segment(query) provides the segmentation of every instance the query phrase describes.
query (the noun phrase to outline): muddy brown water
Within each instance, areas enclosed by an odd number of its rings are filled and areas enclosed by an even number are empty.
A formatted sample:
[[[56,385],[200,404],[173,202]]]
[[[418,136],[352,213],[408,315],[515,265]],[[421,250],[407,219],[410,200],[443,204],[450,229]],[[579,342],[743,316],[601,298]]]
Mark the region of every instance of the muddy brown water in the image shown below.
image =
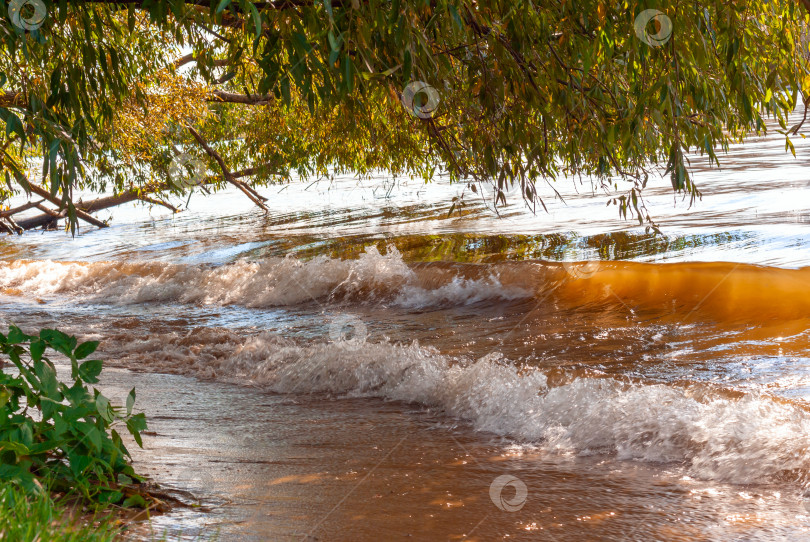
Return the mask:
[[[0,317],[29,331],[52,326],[100,342],[107,368],[101,388],[116,402],[134,385],[150,423],[143,450],[132,447],[137,468],[196,502],[131,529],[133,539],[166,532],[171,539],[272,540],[810,540],[810,411],[810,334],[810,192],[807,173],[808,143],[796,141],[797,159],[783,152],[785,142],[773,134],[732,149],[721,171],[693,161],[705,199],[692,207],[671,195],[666,178],[651,182],[649,206],[666,233],[657,237],[615,217],[616,210],[586,186],[560,181],[565,203],[546,195],[549,213],[531,214],[519,202],[502,209],[498,219],[473,193],[463,216],[446,217],[452,199],[466,188],[441,181],[338,178],[262,189],[272,196],[270,214],[258,213],[236,193],[191,197],[191,209],[175,217],[142,208],[121,209],[109,230],[89,230],[72,239],[60,232],[33,233],[0,241]]]

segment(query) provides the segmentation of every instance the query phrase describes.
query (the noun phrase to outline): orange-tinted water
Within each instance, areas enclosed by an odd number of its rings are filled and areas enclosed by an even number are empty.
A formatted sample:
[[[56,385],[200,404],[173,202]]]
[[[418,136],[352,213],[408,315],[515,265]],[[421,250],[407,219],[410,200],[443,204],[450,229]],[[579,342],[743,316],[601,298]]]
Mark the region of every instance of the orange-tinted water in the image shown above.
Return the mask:
[[[808,190],[803,169],[808,147],[797,141],[798,160],[784,153],[780,138],[771,136],[734,149],[721,172],[693,162],[706,198],[691,209],[671,197],[666,179],[652,184],[650,206],[667,234],[656,238],[617,218],[603,197],[569,185],[567,202],[547,200],[551,213],[532,215],[516,203],[495,217],[481,201],[471,201],[462,217],[445,216],[458,185],[344,179],[263,190],[273,197],[269,215],[255,211],[235,193],[191,197],[191,210],[175,217],[132,208],[115,215],[114,227],[70,238],[59,232],[32,233],[0,243],[0,316],[29,330],[51,325],[102,342],[102,352],[113,370],[103,384],[115,398],[136,384],[140,403],[152,421],[136,464],[164,484],[192,491],[204,505],[155,519],[156,529],[220,532],[223,539],[416,540],[797,540],[809,537],[810,515],[803,496],[810,483],[810,411]]]

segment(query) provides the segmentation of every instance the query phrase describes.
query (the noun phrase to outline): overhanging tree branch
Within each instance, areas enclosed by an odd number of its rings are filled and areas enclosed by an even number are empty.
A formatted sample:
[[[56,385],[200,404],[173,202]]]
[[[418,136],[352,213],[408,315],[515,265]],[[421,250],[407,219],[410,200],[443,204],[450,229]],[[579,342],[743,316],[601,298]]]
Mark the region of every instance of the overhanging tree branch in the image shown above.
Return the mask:
[[[263,105],[270,104],[276,99],[271,95],[248,95],[233,93],[221,90],[214,90],[209,100],[213,102],[222,102],[235,103],[249,105]]]
[[[224,161],[220,154],[213,149],[208,144],[196,130],[192,127],[188,127],[189,131],[198,143],[202,146],[206,153],[216,161],[222,170],[224,179],[228,182],[236,186],[250,199],[259,207],[266,211],[270,211],[263,202],[267,200],[261,196],[248,186],[236,179]]]
[[[190,53],[183,56],[174,61],[173,65],[175,69],[177,69],[185,65],[198,61],[198,59],[194,57],[194,53]],[[215,59],[212,64],[217,67],[222,67],[231,65],[232,61],[228,59]]]
[[[17,91],[0,91],[0,107],[9,108],[7,107],[28,108],[28,100],[24,93]]]

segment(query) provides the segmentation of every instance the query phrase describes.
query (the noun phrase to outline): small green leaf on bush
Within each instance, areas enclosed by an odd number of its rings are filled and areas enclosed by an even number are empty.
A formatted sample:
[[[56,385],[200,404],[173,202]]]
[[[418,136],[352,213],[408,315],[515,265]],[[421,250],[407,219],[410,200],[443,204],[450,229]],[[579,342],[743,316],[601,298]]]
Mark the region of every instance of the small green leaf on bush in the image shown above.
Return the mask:
[[[98,376],[102,369],[102,360],[90,360],[83,363],[79,366],[79,377],[89,383],[98,383]]]
[[[82,403],[85,399],[89,397],[87,390],[82,386],[80,382],[76,382],[72,387],[67,389],[63,389],[63,392],[66,398],[74,405]]]
[[[55,370],[48,364],[42,361],[36,361],[34,364],[34,370],[41,384],[41,391],[44,392],[45,397],[53,399],[60,402],[62,398],[58,390],[58,383]]]
[[[97,348],[100,342],[96,341],[89,341],[83,343],[76,349],[74,354],[76,359],[80,360],[85,358],[92,354]]]
[[[20,437],[19,441],[28,449],[30,454],[30,448],[34,443],[34,438],[33,434],[32,423],[24,423],[20,428]]]
[[[71,337],[57,330],[43,329],[40,333],[40,338],[46,342],[50,346],[57,351],[69,357],[72,355],[73,351],[76,347],[77,341],[75,337]]]
[[[26,338],[25,334],[16,326],[11,325],[8,336],[8,343],[15,344],[25,342]]]
[[[29,449],[24,444],[20,442],[4,441],[0,441],[0,451],[9,451],[13,452],[18,458],[26,456],[29,454]]]
[[[39,340],[36,341],[32,342],[30,348],[31,356],[34,361],[40,361],[44,353],[46,346],[45,342]]]
[[[119,491],[102,491],[98,497],[98,501],[102,503],[107,503],[114,504],[119,502],[123,498],[123,494]]]
[[[17,483],[30,493],[40,493],[43,487],[36,480],[32,474],[28,469],[30,465],[18,465],[0,464],[0,479],[15,482]]]
[[[84,434],[87,438],[87,442],[93,445],[96,451],[101,451],[102,445],[101,439],[101,435],[97,428],[93,425],[85,422],[79,424],[79,428]]]
[[[100,416],[106,421],[110,424],[114,419],[114,413],[111,407],[108,399],[103,395],[99,393],[97,397],[95,402],[97,410]]]
[[[119,473],[117,479],[119,484],[128,485],[134,484],[132,478],[123,473]]]
[[[126,406],[126,411],[127,417],[131,415],[134,405],[136,397],[136,392],[134,386],[129,393],[127,397]]]
[[[144,413],[140,413],[133,416],[127,420],[126,424],[128,429],[134,438],[137,444],[142,448],[143,444],[140,432],[147,429],[146,419]]]

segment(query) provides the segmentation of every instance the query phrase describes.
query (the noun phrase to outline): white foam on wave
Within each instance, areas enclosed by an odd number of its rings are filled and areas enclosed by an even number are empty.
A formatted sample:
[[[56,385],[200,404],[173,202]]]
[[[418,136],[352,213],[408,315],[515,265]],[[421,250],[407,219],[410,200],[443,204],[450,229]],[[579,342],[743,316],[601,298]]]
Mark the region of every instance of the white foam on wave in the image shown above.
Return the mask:
[[[404,284],[394,302],[395,305],[405,308],[417,308],[441,305],[472,304],[494,298],[509,300],[528,298],[532,295],[530,291],[524,288],[502,285],[498,277],[494,274],[482,279],[466,279],[459,277],[455,277],[448,283],[433,289],[428,289],[411,284]]]
[[[293,305],[320,299],[351,299],[386,301],[405,308],[417,308],[441,304],[468,304],[491,298],[512,299],[531,296],[529,290],[501,285],[495,272],[476,280],[455,278],[431,288],[421,287],[418,275],[404,262],[399,252],[392,246],[384,256],[373,246],[355,260],[330,259],[324,255],[305,261],[289,257],[255,261],[241,261],[217,267],[180,265],[155,262],[139,263],[108,262],[86,263],[35,261],[0,262],[0,287],[16,289],[34,295],[68,295],[89,301],[125,303],[169,302],[201,304],[238,305],[254,308]]]
[[[810,471],[810,414],[794,404],[777,401],[765,395],[749,394],[737,399],[668,385],[621,382],[613,378],[582,377],[560,386],[549,387],[546,375],[540,369],[516,368],[493,353],[474,361],[456,360],[416,343],[409,345],[347,341],[301,344],[272,334],[261,334],[235,344],[236,337],[207,337],[203,341],[218,340],[223,355],[205,355],[207,348],[194,347],[189,335],[178,343],[164,340],[151,345],[163,349],[164,360],[154,349],[150,355],[159,366],[182,365],[184,372],[242,383],[250,382],[276,392],[299,394],[322,393],[345,397],[371,397],[421,404],[472,424],[474,428],[562,453],[613,454],[619,459],[682,464],[691,476],[736,483],[768,482],[785,475],[804,479]]]

